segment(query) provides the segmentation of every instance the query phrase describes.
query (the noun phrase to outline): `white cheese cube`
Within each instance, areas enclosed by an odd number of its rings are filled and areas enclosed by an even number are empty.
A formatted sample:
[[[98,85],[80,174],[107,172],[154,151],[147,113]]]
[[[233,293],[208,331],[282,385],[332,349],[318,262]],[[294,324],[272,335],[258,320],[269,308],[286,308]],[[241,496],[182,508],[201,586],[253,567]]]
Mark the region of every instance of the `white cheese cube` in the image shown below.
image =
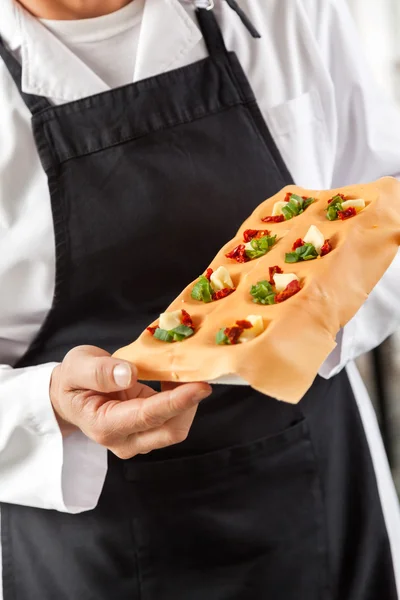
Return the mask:
[[[277,274],[279,273],[275,274],[273,278],[275,285],[276,291],[279,292],[285,290],[288,285],[293,281],[299,281],[299,279],[296,275],[292,273],[288,274]]]
[[[279,202],[275,202],[272,212],[272,216],[278,216],[282,214],[282,208],[288,203],[281,201],[277,201]]]
[[[176,311],[166,312],[161,314],[159,320],[159,328],[169,331],[177,327],[182,324],[182,313],[180,309]]]
[[[325,240],[324,236],[321,232],[315,225],[311,225],[304,238],[303,239],[304,243],[309,243],[313,245],[318,253],[320,254],[321,249],[324,244]]]
[[[264,325],[262,317],[258,315],[250,315],[245,318],[245,320],[250,322],[253,326],[249,329],[244,330],[239,338],[239,343],[247,342],[255,338],[259,335],[264,331]]]
[[[220,266],[219,268],[214,271],[210,278],[211,287],[216,291],[223,290],[221,289],[228,288],[233,289],[234,285],[228,270],[224,266]]]
[[[365,201],[362,199],[352,199],[342,202],[342,206],[343,210],[345,210],[349,208],[355,208],[356,212],[359,212],[365,208]]]
[[[251,243],[251,242],[251,241],[244,244],[246,252],[248,250],[253,251],[254,249]]]

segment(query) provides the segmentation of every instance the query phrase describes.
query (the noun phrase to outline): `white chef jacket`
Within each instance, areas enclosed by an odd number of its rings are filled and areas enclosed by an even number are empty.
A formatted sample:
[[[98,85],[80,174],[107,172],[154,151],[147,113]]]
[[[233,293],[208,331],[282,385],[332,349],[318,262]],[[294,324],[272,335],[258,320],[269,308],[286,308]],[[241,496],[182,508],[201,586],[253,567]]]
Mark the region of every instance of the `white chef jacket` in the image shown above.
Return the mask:
[[[70,512],[88,511],[97,505],[107,469],[106,451],[78,432],[63,441],[49,401],[49,380],[54,364],[21,369],[12,369],[38,332],[50,308],[54,289],[55,256],[52,220],[47,182],[34,145],[29,114],[4,64],[0,60],[0,364],[0,501]],[[253,40],[235,13],[223,0],[215,0],[215,10],[228,48],[236,52],[252,86],[263,115],[296,183],[311,189],[324,189],[368,181],[387,175],[400,176],[400,115],[376,87],[362,54],[361,45],[344,0],[240,0],[240,4],[263,37]],[[400,325],[400,254],[360,310],[339,334],[337,347],[319,371],[326,378],[347,366],[371,449],[397,570],[400,574],[400,517],[395,493],[371,403],[352,360],[375,347]],[[24,92],[45,96],[57,105],[108,90],[108,86],[50,33],[11,0],[2,0],[0,11],[0,34],[22,63],[22,83]],[[146,0],[132,82],[194,62],[207,55],[191,0]]]

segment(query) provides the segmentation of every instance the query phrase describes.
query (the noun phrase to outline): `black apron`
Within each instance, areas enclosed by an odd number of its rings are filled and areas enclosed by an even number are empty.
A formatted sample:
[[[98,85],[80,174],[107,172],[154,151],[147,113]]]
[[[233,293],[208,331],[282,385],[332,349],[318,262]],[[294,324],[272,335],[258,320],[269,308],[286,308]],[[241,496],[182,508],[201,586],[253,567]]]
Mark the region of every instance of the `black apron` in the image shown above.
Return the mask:
[[[214,394],[201,405],[187,441],[125,462],[109,454],[109,469],[99,504],[93,511],[72,515],[22,506],[1,504],[4,600],[376,600],[397,599],[390,549],[368,446],[350,385],[345,372],[328,381],[318,378],[299,406],[280,403],[245,387],[215,386]],[[40,158],[48,177],[55,228],[57,272],[53,307],[37,337],[17,367],[61,360],[67,351],[79,344],[94,344],[111,351],[132,341],[188,283],[202,272],[218,250],[259,203],[293,181],[263,120],[247,79],[235,55],[227,52],[213,12],[199,9],[196,13],[210,56],[194,64],[114,90],[53,108],[46,99],[20,93],[33,114],[32,126]],[[1,44],[0,53],[21,91],[21,68]]]

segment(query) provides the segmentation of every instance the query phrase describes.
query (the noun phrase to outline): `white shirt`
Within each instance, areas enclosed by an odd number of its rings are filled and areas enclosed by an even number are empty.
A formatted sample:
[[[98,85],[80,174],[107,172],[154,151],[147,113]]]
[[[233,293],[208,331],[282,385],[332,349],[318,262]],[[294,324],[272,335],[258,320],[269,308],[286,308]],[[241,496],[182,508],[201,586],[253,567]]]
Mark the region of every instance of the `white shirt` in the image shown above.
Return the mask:
[[[55,263],[53,229],[47,183],[33,141],[29,113],[7,71],[0,60],[0,364],[0,462],[0,501],[72,512],[91,510],[97,503],[107,469],[106,451],[78,433],[63,442],[49,400],[48,390],[53,364],[18,370],[11,368],[32,342],[50,308],[54,287]],[[254,41],[237,16],[223,0],[215,0],[215,10],[228,48],[235,51],[252,85],[262,113],[297,184],[313,189],[325,189],[371,180],[386,175],[400,176],[400,115],[382,95],[374,83],[361,52],[361,44],[343,0],[241,0],[241,5],[263,37]],[[22,62],[24,92],[46,96],[57,105],[107,90],[114,84],[107,66],[88,64],[93,55],[74,45],[65,27],[37,21],[11,0],[2,0],[0,33]],[[125,84],[194,62],[207,55],[190,0],[145,0],[135,61]],[[331,376],[361,354],[372,349],[400,325],[400,254],[357,315],[346,325],[338,337],[338,346],[319,371],[325,377]],[[395,560],[400,572],[400,519],[394,490],[371,405],[353,364],[349,371],[372,452]],[[114,61],[121,59],[121,47],[114,54]]]
[[[111,88],[125,85],[133,80],[134,69],[144,5],[144,0],[135,0],[116,12],[97,18],[86,19],[75,21],[68,20],[60,21],[40,19],[41,23],[68,49],[97,75],[105,84]]]

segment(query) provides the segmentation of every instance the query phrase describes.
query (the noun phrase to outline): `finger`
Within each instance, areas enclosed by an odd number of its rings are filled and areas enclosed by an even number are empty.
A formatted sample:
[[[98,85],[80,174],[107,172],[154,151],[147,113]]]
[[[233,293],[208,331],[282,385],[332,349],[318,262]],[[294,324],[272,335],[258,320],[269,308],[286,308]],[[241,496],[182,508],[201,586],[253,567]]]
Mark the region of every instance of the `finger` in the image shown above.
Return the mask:
[[[124,445],[116,449],[111,448],[111,451],[121,458],[126,459],[130,458],[139,454],[146,454],[154,450],[163,448],[183,442],[187,437],[195,416],[197,409],[197,405],[177,416],[158,428],[135,434],[129,437]]]
[[[149,430],[159,427],[174,417],[196,406],[204,399],[209,396],[212,390],[207,384],[184,384],[173,390],[159,393],[147,398],[141,399],[137,398],[120,402],[110,401],[98,406],[97,424],[105,431],[117,432],[122,436]]]
[[[180,383],[173,382],[163,381],[165,382],[161,382],[161,391],[170,391],[184,384]]]
[[[88,346],[81,346],[75,348],[66,355],[62,364],[63,378],[64,384],[73,390],[92,390],[97,392],[106,393],[127,389],[133,386],[137,377],[137,371],[135,366],[127,362],[112,357],[105,351],[99,348]]]
[[[165,381],[161,382],[161,391],[169,391],[181,386],[185,384],[181,382],[176,382]]]
[[[123,400],[128,400],[138,398],[142,399],[143,398],[147,398],[154,395],[158,392],[149,386],[139,382],[135,382],[133,386],[119,393],[118,397]]]

